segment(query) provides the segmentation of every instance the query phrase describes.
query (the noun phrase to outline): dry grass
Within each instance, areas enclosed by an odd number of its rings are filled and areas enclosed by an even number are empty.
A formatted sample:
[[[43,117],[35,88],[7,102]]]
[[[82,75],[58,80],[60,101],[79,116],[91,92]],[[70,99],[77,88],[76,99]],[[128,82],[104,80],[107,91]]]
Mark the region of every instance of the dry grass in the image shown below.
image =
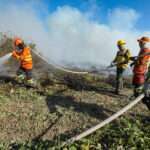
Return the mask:
[[[21,143],[27,141],[33,141],[39,139],[59,142],[72,136],[77,134],[94,125],[102,121],[110,116],[117,111],[130,102],[128,98],[132,93],[131,89],[125,88],[120,96],[115,95],[113,92],[114,89],[111,81],[114,81],[114,78],[109,80],[101,76],[95,75],[88,75],[84,76],[70,75],[60,72],[56,72],[52,69],[49,70],[47,65],[42,62],[38,57],[34,55],[35,68],[33,73],[38,82],[40,86],[36,88],[28,88],[23,85],[18,84],[14,79],[8,76],[0,76],[0,140],[2,143],[6,143],[5,147],[12,143]],[[143,115],[148,115],[148,112],[145,106],[140,104],[129,112],[131,113],[126,114],[130,116]],[[10,60],[9,65],[10,66],[7,71],[10,75],[14,74],[17,67],[14,61]],[[2,45],[1,49],[2,48],[11,50],[11,46],[8,47],[7,43],[6,45]],[[0,53],[1,57],[4,54]]]
[[[54,82],[49,82],[54,80],[52,78],[48,80],[41,79],[41,86],[37,89],[28,88],[21,86],[17,85],[10,81],[3,81],[0,85],[0,131],[0,141],[4,141],[8,143],[15,142],[22,142],[27,140],[31,141],[35,139],[39,139],[50,140],[54,141],[59,139],[63,140],[83,131],[88,128],[100,122],[108,117],[128,103],[127,95],[131,94],[131,90],[125,89],[122,96],[117,96],[111,91],[113,90],[110,85],[103,82],[96,82],[101,79],[95,79],[87,77],[80,77],[70,76],[66,76],[60,81],[55,79]],[[136,114],[140,113],[144,114],[144,115],[148,113],[143,105],[140,105],[131,111],[132,115],[136,110]],[[72,84],[71,80],[74,79]],[[43,86],[43,81],[45,83]]]

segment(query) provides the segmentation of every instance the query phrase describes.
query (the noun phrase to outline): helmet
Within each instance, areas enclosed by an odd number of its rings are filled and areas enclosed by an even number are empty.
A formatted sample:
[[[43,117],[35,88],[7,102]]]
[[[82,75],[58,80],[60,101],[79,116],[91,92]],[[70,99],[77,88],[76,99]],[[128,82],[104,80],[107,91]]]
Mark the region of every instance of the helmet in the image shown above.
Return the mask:
[[[15,38],[14,41],[14,45],[17,46],[24,43],[23,42],[20,38]]]
[[[150,42],[150,38],[148,37],[143,37],[137,40],[139,42],[144,42],[145,43]]]
[[[118,46],[125,45],[127,43],[123,40],[118,40],[117,43]]]

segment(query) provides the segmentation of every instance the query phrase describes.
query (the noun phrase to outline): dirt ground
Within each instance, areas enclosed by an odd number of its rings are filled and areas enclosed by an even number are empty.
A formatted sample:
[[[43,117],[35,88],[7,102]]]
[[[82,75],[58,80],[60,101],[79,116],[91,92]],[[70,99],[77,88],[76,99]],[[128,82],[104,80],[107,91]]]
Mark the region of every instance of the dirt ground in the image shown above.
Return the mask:
[[[56,79],[57,74],[56,76],[49,78],[38,79],[40,86],[33,88],[28,88],[23,85],[18,83],[12,78],[8,76],[4,76],[0,77],[0,141],[4,141],[8,143],[39,139],[55,141],[63,141],[91,127],[104,120],[119,110],[124,106],[130,102],[129,98],[132,94],[132,90],[125,88],[120,96],[113,94],[113,87],[100,78],[94,77],[91,75],[84,77],[78,77],[66,75],[61,78],[60,80]],[[141,103],[137,106],[125,115],[147,115],[148,111],[146,107]]]

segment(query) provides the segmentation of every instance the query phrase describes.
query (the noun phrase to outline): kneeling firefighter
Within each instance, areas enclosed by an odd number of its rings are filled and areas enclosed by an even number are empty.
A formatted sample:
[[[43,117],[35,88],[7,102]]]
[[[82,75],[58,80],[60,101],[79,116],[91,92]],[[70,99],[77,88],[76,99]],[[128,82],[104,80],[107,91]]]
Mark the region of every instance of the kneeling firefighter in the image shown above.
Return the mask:
[[[138,39],[139,44],[140,48],[140,51],[138,56],[134,63],[133,74],[133,78],[134,94],[135,98],[144,92],[145,92],[145,97],[143,98],[143,102],[150,110],[150,81],[149,83],[150,78],[149,74],[150,72],[149,68],[150,64],[150,38],[146,37],[142,37],[141,39]]]
[[[125,47],[126,43],[124,40],[119,40],[117,43],[117,45],[119,49],[119,50],[116,55],[115,59],[112,61],[111,66],[115,66],[117,67],[116,72],[116,86],[115,93],[118,94],[120,93],[121,88],[123,88],[123,74],[126,69],[127,69],[128,65],[128,64],[130,60],[131,55],[130,50]]]
[[[32,61],[32,57],[31,53],[30,48],[25,45],[22,39],[18,38],[15,38],[14,41],[14,46],[15,50],[13,50],[12,55],[14,58],[20,61],[20,66],[17,72],[17,79],[20,81],[24,81],[22,80],[26,79],[28,85],[29,84],[33,84],[32,73],[33,64]]]

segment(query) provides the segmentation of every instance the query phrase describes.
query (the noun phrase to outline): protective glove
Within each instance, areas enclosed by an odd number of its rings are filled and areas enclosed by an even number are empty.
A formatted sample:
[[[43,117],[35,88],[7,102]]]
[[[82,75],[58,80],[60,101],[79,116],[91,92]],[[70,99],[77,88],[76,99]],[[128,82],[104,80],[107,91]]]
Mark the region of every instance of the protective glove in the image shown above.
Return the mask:
[[[111,67],[114,66],[115,63],[113,62],[112,61],[110,65]]]
[[[114,62],[111,62],[109,66],[106,68],[110,68],[114,66]]]
[[[135,64],[135,62],[134,62],[130,64],[130,67],[133,67]]]
[[[131,62],[132,61],[136,61],[138,58],[138,56],[133,56],[135,57],[130,57]]]
[[[12,56],[17,59],[20,59],[20,56],[18,55],[17,54],[14,50],[12,53]]]

